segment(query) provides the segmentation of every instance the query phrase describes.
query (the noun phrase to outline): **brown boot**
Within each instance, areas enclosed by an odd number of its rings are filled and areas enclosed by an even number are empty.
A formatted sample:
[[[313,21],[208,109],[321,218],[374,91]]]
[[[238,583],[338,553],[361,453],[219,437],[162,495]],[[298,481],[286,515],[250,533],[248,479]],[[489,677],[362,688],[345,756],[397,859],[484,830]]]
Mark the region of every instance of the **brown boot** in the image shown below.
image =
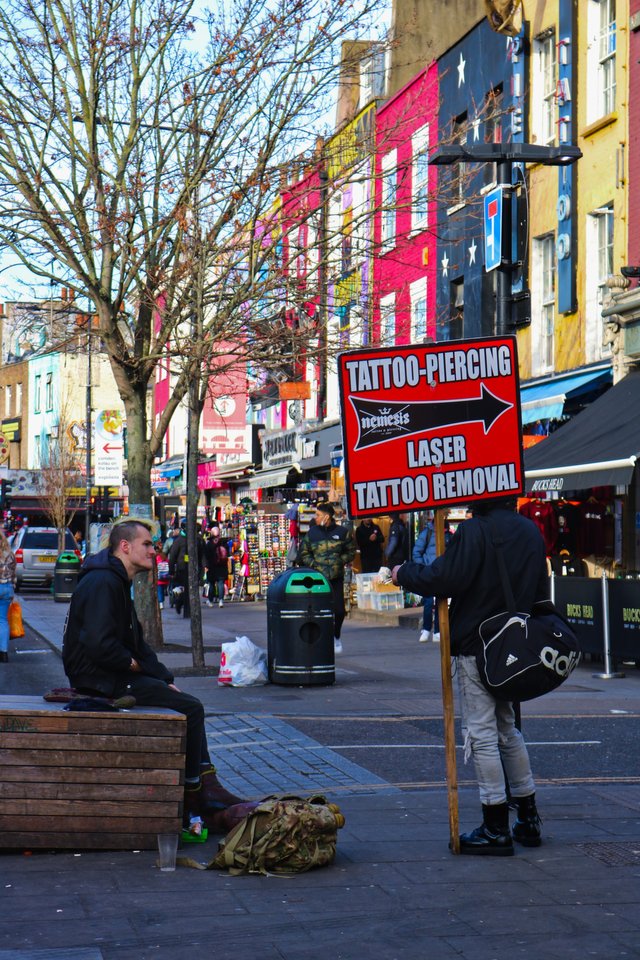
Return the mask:
[[[202,804],[203,810],[222,810],[234,805],[243,803],[247,801],[232,794],[221,785],[217,777],[215,768],[212,764],[201,768],[200,774],[202,789]]]
[[[221,833],[227,833],[232,829],[254,810],[259,805],[261,801],[249,801],[234,805],[221,810],[217,810],[203,816],[207,826],[212,832]]]

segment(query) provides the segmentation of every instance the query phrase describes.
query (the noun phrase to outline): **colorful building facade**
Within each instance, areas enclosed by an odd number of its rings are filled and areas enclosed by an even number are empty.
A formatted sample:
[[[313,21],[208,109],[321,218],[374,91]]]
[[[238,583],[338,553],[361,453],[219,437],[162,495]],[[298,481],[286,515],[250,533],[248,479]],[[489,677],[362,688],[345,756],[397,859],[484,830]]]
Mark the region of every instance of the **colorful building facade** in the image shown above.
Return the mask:
[[[373,262],[374,290],[373,332],[375,341],[382,344],[419,342],[436,338],[435,282],[436,278],[436,168],[429,166],[429,153],[437,142],[437,104],[438,90],[437,65],[433,64],[421,72],[378,110],[376,121],[374,252]]]

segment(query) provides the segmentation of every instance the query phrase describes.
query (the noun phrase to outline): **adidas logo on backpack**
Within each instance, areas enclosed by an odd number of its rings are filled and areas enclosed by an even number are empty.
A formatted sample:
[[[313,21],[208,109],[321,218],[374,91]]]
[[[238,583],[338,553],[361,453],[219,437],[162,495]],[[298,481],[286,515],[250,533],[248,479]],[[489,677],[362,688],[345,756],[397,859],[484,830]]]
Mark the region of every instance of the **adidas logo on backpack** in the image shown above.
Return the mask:
[[[514,655],[513,654],[509,654],[506,660],[506,665],[509,666],[516,662],[517,662],[518,658]]]

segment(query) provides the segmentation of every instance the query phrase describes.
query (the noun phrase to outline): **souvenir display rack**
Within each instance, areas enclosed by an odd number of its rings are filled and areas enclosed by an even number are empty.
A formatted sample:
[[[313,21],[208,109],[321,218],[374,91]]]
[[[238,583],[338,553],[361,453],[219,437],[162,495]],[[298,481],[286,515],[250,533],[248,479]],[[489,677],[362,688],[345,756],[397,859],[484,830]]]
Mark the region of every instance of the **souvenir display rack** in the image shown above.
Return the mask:
[[[252,511],[247,513],[235,512],[221,525],[224,538],[231,540],[234,546],[233,557],[237,552],[242,554],[245,560],[244,566],[246,570],[246,593],[249,597],[264,598],[268,587],[272,580],[287,567],[287,551],[289,543],[289,521],[284,513],[264,513],[260,511]],[[239,572],[234,566],[234,588],[237,584],[237,576]],[[235,550],[235,544],[239,544],[239,551]]]

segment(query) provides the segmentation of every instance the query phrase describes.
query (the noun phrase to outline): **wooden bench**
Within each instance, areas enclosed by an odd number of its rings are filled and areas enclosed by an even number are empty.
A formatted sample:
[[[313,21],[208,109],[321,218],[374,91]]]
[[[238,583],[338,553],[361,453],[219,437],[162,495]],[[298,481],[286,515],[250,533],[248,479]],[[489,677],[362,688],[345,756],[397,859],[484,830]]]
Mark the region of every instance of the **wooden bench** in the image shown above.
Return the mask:
[[[48,703],[38,697],[0,696],[0,848],[97,849],[156,849],[158,833],[181,830],[184,777],[186,717],[166,709],[138,707],[128,711],[110,712],[65,711],[61,703]]]

